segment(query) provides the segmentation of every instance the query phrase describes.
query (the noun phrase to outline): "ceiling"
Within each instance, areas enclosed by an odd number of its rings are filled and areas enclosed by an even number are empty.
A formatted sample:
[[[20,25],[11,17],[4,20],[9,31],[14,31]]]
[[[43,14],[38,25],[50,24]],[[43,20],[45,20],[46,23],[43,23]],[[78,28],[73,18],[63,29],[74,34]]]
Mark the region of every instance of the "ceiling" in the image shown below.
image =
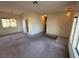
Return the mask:
[[[25,13],[29,12],[33,12],[42,14],[47,13],[55,13],[61,11],[62,11],[66,8],[70,6],[74,6],[76,2],[74,1],[38,1],[38,4],[37,5],[33,5],[33,1],[0,1],[0,11],[3,12],[14,13],[19,15]]]

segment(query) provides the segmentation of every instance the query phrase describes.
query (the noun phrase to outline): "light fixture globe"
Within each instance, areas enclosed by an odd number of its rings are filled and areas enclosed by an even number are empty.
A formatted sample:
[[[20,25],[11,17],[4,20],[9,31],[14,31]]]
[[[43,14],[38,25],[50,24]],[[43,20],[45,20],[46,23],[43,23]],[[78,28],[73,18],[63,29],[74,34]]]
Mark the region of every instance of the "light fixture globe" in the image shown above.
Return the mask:
[[[34,3],[35,5],[39,3],[37,1],[33,1],[33,5]]]

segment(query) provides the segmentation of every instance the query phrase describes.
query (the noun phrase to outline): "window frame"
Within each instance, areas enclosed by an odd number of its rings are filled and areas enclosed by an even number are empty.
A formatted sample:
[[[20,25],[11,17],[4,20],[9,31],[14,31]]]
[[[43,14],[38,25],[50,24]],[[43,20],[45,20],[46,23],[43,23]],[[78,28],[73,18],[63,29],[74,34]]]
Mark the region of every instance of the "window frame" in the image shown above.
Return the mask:
[[[77,16],[76,22],[77,20],[76,27],[74,27],[75,31],[73,37],[72,42],[71,46],[72,44],[72,47],[75,57],[79,57],[79,51],[77,50],[77,46],[79,43],[79,16]]]
[[[73,46],[74,37],[76,33],[75,34],[77,25],[78,18],[77,15],[76,18],[75,16],[72,24],[72,28],[70,38],[70,42]]]

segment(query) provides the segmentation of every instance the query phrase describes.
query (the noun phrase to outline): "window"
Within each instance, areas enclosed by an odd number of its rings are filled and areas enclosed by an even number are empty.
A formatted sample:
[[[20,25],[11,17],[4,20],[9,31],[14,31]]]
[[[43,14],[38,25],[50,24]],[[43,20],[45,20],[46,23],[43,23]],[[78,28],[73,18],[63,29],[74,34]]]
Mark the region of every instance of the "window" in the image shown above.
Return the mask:
[[[17,26],[16,21],[16,19],[10,19],[10,23],[11,27],[16,27]]]
[[[17,24],[16,19],[12,19],[14,18],[10,19],[1,19],[2,23],[2,27],[4,28],[11,27],[17,27]]]
[[[73,51],[74,55],[73,57],[79,57],[79,16],[78,16],[74,18],[72,27],[70,39],[70,43],[72,46]],[[71,55],[70,57],[72,57]],[[70,52],[71,54],[71,51]]]
[[[71,33],[72,35],[70,38],[70,42],[72,46],[74,54],[75,57],[79,57],[79,16],[75,18],[73,22],[73,26],[74,25],[72,28],[73,32],[72,30],[73,33]]]

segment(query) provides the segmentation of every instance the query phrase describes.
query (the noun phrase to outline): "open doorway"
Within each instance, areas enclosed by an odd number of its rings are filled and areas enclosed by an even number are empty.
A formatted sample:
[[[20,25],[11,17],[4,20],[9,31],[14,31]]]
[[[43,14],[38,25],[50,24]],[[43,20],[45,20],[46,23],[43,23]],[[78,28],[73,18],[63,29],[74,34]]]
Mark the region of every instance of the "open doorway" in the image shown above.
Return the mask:
[[[26,31],[29,32],[28,20],[27,18],[25,21],[26,29]]]
[[[46,33],[47,21],[47,16],[44,17],[45,21],[44,29],[44,33]]]

